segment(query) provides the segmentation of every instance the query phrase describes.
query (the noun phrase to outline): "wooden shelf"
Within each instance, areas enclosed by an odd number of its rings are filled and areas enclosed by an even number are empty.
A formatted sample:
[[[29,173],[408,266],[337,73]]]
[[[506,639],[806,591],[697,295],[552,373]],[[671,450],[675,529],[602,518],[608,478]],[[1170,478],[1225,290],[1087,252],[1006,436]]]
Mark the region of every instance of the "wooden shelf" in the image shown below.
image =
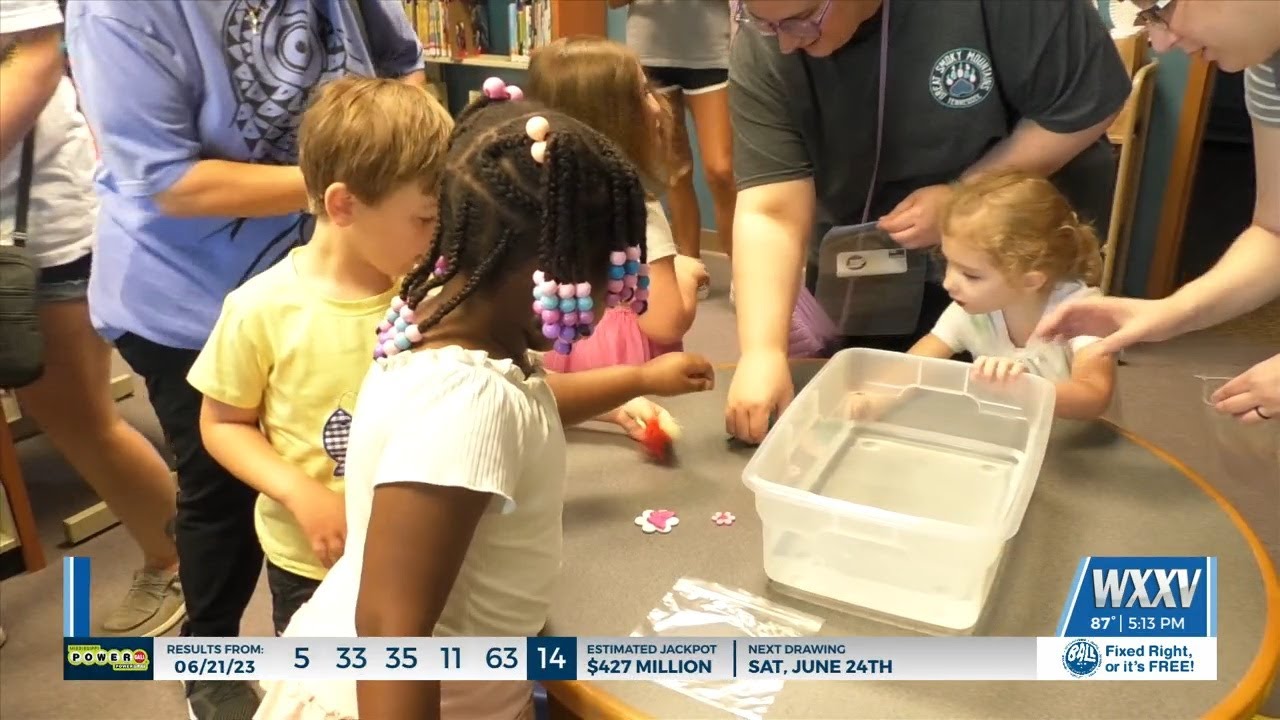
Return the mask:
[[[506,55],[490,54],[482,54],[463,58],[424,56],[424,61],[429,64],[446,65],[457,65],[477,67],[485,67],[523,70],[528,68],[529,61],[527,57],[512,58]]]

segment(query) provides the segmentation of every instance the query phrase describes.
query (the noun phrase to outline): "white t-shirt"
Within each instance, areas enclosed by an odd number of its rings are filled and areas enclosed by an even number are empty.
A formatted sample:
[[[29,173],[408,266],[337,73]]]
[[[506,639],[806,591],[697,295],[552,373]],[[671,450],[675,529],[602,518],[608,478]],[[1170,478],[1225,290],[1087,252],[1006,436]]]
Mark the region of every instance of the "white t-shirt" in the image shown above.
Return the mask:
[[[668,219],[660,202],[656,200],[647,200],[646,205],[647,216],[646,237],[646,260],[650,262],[677,255],[677,248]]]
[[[1011,339],[1002,311],[985,314],[970,314],[954,302],[941,315],[931,333],[957,353],[968,352],[974,356],[1013,358],[1025,361],[1031,371],[1053,381],[1070,379],[1072,359],[1083,347],[1097,341],[1098,337],[1082,336],[1074,338],[1065,346],[1043,344],[1024,348],[1016,347]],[[1045,308],[1045,315],[1067,299],[1099,294],[1098,288],[1091,288],[1080,282],[1059,283],[1051,293]]]
[[[537,636],[545,623],[562,556],[562,512],[564,496],[566,442],[555,400],[541,373],[527,379],[513,362],[457,347],[407,352],[393,356],[384,368],[374,363],[365,379],[357,399],[346,459],[346,516],[348,533],[344,552],[309,601],[296,612],[284,635],[288,637],[356,637],[354,617],[374,488],[383,483],[421,483],[468,488],[493,495],[492,506],[478,526],[435,631],[437,637],[478,636]],[[264,682],[269,691],[305,698],[341,716],[356,716],[355,681]],[[466,711],[455,707],[457,717],[492,718],[510,717],[517,702],[527,701],[529,688],[524,685],[515,698],[501,691],[468,697]],[[444,704],[450,705],[450,683],[443,684]],[[476,707],[477,700],[494,707]]]
[[[76,108],[76,94],[70,79],[64,76],[37,121],[32,183],[28,213],[28,249],[40,267],[52,267],[76,260],[91,251],[98,204],[92,187],[95,158],[93,142],[83,117]],[[0,31],[5,35],[62,24],[63,18],[56,0],[3,0],[0,4]],[[22,146],[20,141],[0,163],[0,243],[11,244],[16,212],[17,187],[20,174]]]

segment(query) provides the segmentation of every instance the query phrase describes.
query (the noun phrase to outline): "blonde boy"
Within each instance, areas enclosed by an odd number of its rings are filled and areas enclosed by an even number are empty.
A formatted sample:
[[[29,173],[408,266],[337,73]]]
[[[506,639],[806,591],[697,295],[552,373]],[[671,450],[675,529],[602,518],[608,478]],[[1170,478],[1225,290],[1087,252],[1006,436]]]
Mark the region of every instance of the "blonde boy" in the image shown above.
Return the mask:
[[[299,162],[317,224],[310,242],[228,295],[210,339],[187,377],[204,396],[201,418],[202,437],[211,456],[257,492],[255,527],[267,560],[275,629],[278,635],[343,552],[346,534],[343,484],[346,441],[358,390],[371,361],[377,327],[397,289],[397,281],[428,248],[437,220],[436,194],[452,124],[447,112],[426,90],[393,80],[348,77],[324,86],[302,118],[299,133]]]

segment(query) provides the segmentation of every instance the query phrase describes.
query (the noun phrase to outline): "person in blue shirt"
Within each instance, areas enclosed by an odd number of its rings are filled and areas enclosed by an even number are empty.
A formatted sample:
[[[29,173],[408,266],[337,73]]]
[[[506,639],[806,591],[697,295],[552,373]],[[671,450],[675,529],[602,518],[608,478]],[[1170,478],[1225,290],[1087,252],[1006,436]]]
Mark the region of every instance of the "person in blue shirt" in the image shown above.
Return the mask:
[[[201,397],[185,377],[210,333],[227,294],[307,240],[314,220],[304,212],[307,195],[297,161],[296,133],[299,117],[317,86],[347,74],[394,77],[425,86],[421,46],[398,0],[156,0],[148,2],[75,2],[68,5],[66,39],[81,104],[99,146],[102,163],[94,182],[101,204],[88,296],[93,323],[145,382],[151,402],[177,462],[178,494],[175,530],[188,615],[184,636],[235,636],[261,571],[263,555],[253,528],[256,492],[233,477],[206,453],[199,433]],[[259,701],[249,683],[198,681],[186,686],[192,718],[248,718]]]

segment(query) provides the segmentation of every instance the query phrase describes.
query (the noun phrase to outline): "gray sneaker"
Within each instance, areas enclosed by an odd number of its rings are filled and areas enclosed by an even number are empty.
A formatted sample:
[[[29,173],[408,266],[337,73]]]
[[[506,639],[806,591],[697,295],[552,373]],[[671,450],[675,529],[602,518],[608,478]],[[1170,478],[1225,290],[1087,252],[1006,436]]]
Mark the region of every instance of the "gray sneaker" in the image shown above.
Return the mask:
[[[190,720],[252,720],[261,700],[248,681],[218,681],[202,680],[190,682],[187,686],[187,701]]]
[[[155,637],[165,633],[185,617],[185,601],[178,573],[152,569],[141,569],[134,574],[132,585],[121,604],[106,617],[101,629],[105,636]]]

